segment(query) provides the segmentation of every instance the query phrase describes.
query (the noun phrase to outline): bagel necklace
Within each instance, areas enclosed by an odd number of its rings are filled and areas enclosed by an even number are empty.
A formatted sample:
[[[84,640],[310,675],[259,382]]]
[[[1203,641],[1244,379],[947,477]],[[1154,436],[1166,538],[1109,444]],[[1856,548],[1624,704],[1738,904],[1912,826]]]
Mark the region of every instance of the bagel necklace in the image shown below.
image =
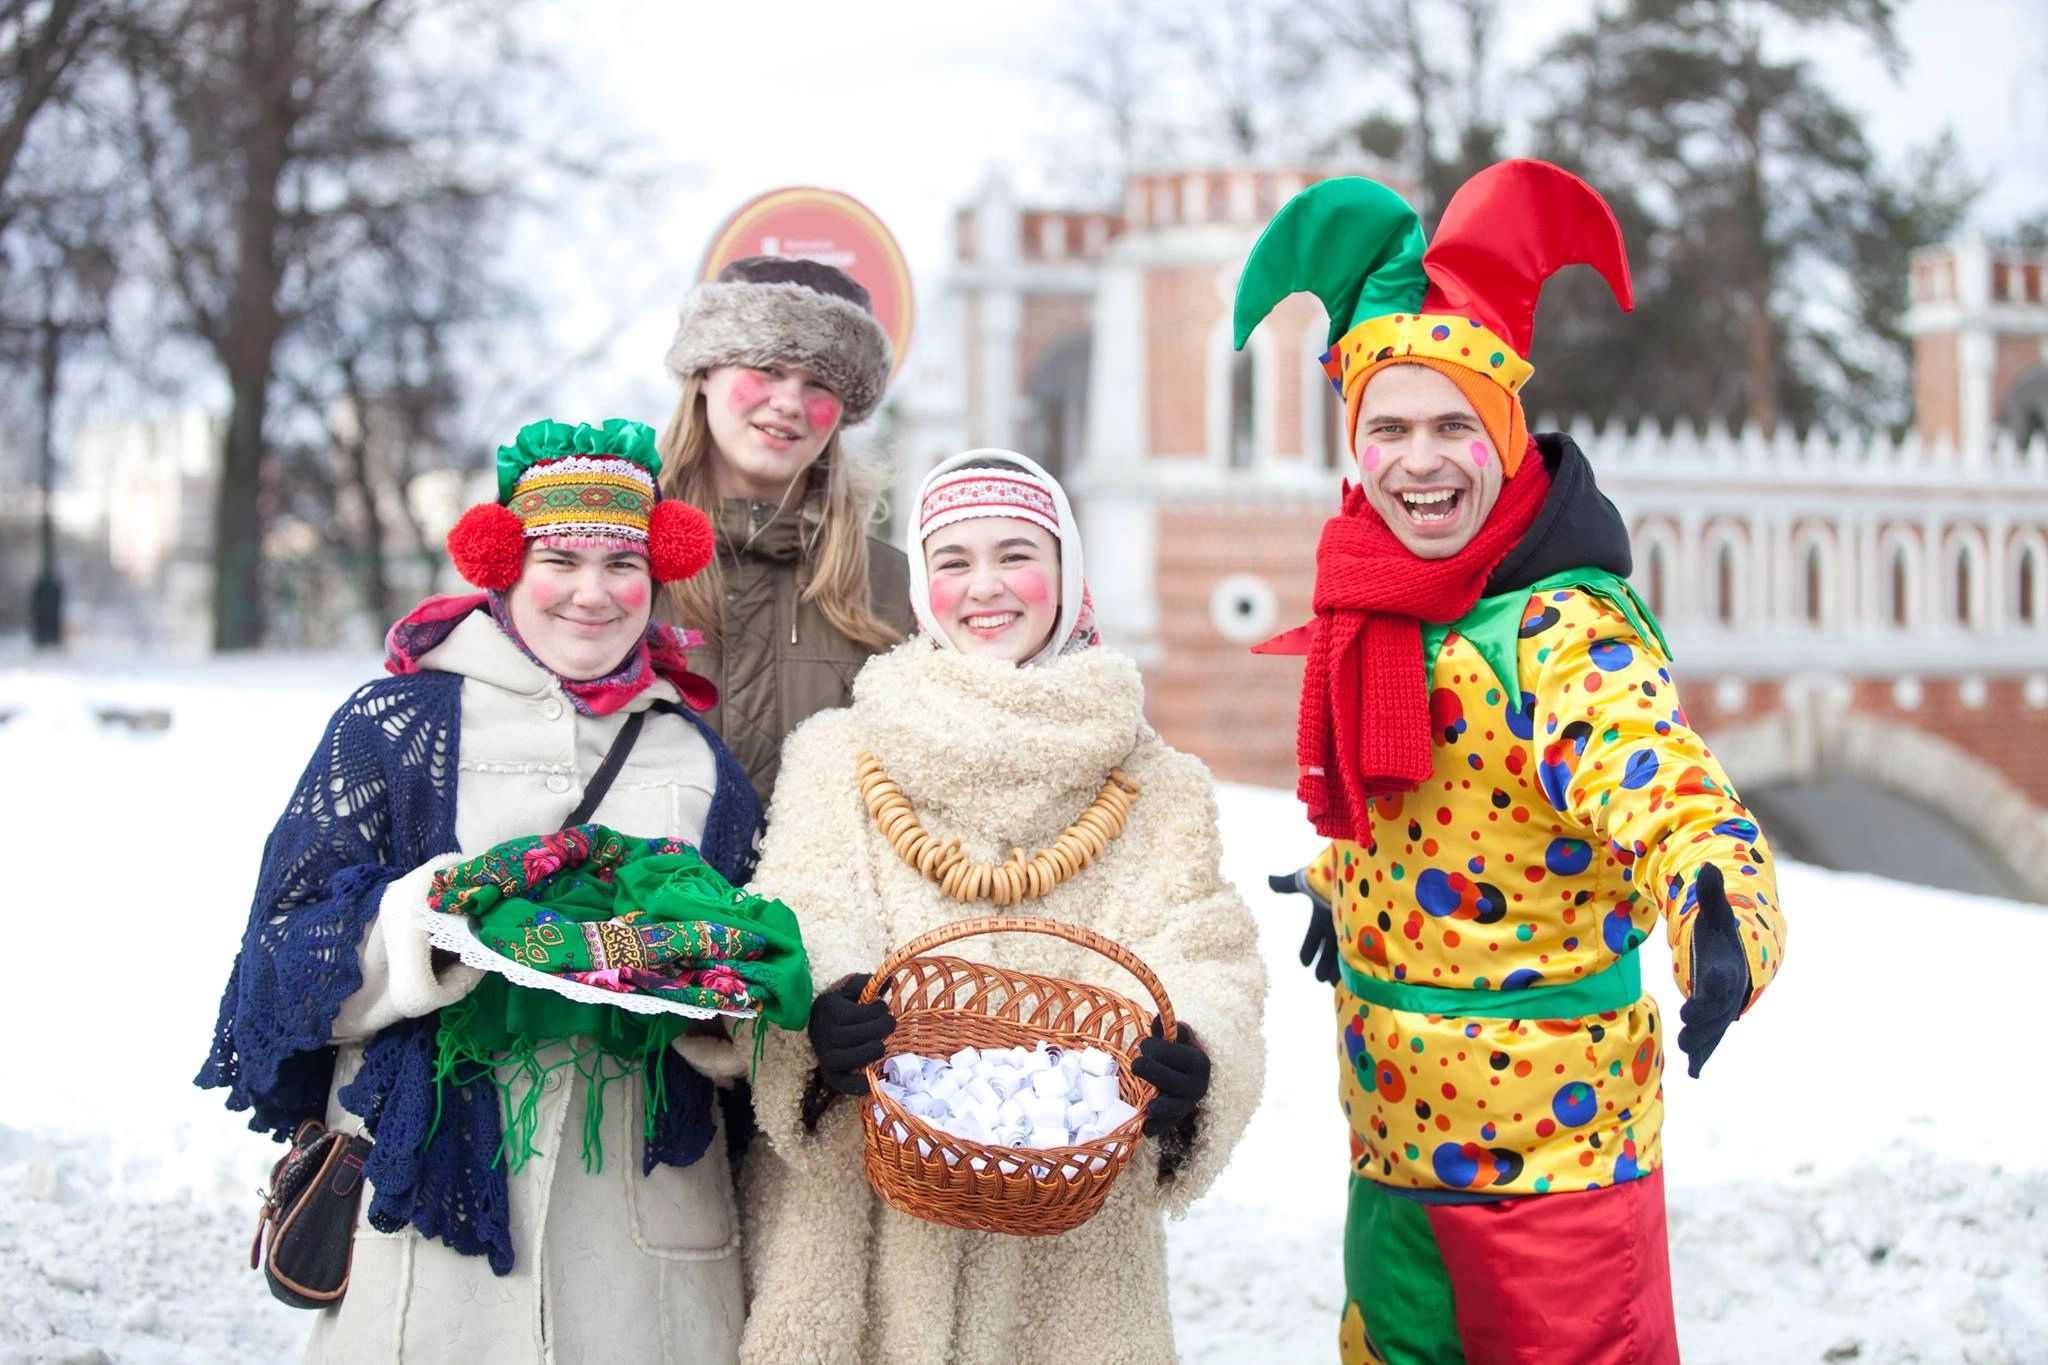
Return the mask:
[[[870,751],[862,750],[857,757],[857,784],[876,827],[902,861],[939,886],[942,893],[960,902],[987,900],[1001,907],[1040,897],[1101,857],[1106,846],[1121,834],[1140,785],[1113,769],[1092,804],[1048,846],[1026,858],[1021,848],[1013,848],[1010,858],[1001,864],[969,861],[956,838],[942,841],[923,828],[909,800]]]

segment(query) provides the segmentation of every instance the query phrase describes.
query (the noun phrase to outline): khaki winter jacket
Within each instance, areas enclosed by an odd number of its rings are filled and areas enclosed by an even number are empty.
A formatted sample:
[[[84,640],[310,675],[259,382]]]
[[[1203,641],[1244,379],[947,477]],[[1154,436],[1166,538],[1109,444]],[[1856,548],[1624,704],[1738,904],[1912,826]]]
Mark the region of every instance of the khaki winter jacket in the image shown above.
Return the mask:
[[[1143,720],[1140,675],[1127,657],[1097,649],[1027,669],[939,650],[919,638],[871,661],[857,680],[852,708],[818,715],[789,740],[756,885],[797,910],[818,983],[877,967],[887,952],[928,928],[991,911],[949,900],[882,841],[854,784],[856,753],[872,750],[935,836],[959,839],[968,857],[991,861],[1049,845],[1092,801],[1112,768],[1141,784],[1128,824],[1098,862],[1022,910],[1094,928],[1127,946],[1153,969],[1213,1060],[1212,1081],[1186,1162],[1168,1182],[1158,1181],[1158,1143],[1145,1140],[1094,1220],[1056,1238],[956,1232],[908,1217],[882,1204],[863,1180],[857,1102],[837,1100],[807,1133],[800,1102],[816,1063],[805,1035],[770,1032],[753,1091],[761,1131],[741,1172],[751,1305],[741,1358],[756,1362],[1001,1362],[1005,1364],[1172,1361],[1162,1213],[1184,1211],[1222,1167],[1258,1100],[1264,1072],[1259,1026],[1266,988],[1252,917],[1220,871],[1214,793],[1202,764],[1165,746]],[[967,939],[944,952],[1041,974],[1101,982],[1148,1004],[1142,986],[1105,958],[1048,936],[1003,935]]]
[[[350,1286],[340,1309],[315,1313],[306,1360],[346,1365],[494,1362],[712,1362],[734,1358],[743,1317],[735,1201],[722,1138],[688,1168],[660,1165],[642,1174],[642,1087],[615,1083],[608,1089],[601,1127],[603,1167],[586,1172],[581,1156],[586,1083],[573,1065],[550,1071],[539,1102],[534,1156],[507,1178],[514,1266],[496,1277],[483,1256],[465,1256],[407,1226],[390,1235],[358,1223]],[[462,850],[475,854],[502,840],[561,828],[627,717],[657,700],[678,700],[671,684],[658,680],[612,716],[589,717],[574,710],[558,684],[479,611],[422,658],[422,667],[463,674],[456,836]],[[460,858],[455,851],[389,884],[361,949],[363,988],[345,1002],[332,1027],[337,1053],[334,1092],[354,1077],[371,1036],[398,1020],[425,1015],[465,997],[481,975],[475,967],[437,964],[414,919],[435,870]],[[714,757],[698,730],[676,717],[652,717],[593,818],[634,835],[699,838],[715,789]],[[723,1036],[679,1038],[677,1048],[698,1069],[721,1079],[743,1072],[747,1062]],[[352,1129],[358,1124],[330,1097],[328,1122]],[[565,1041],[540,1052],[543,1066],[569,1057]]]
[[[715,523],[724,595],[724,637],[719,650],[701,647],[690,655],[691,669],[709,678],[719,688],[720,704],[705,715],[751,778],[766,810],[775,787],[783,742],[796,727],[818,711],[848,705],[854,678],[874,651],[841,635],[814,603],[799,600],[802,540],[809,523],[770,504],[730,498],[724,502]],[[902,551],[869,537],[870,600],[877,615],[903,636],[913,630],[906,561]]]

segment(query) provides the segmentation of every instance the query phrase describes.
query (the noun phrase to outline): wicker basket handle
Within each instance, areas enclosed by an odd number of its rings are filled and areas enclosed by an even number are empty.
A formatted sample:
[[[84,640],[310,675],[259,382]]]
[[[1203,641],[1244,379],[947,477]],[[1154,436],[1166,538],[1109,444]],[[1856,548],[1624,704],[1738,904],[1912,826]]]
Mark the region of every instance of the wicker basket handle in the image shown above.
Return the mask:
[[[889,977],[906,963],[941,945],[967,937],[1010,932],[1038,933],[1061,938],[1108,958],[1136,978],[1155,1002],[1163,1037],[1173,1040],[1176,1030],[1174,1013],[1166,991],[1149,967],[1120,943],[1087,929],[1049,918],[1020,916],[985,916],[955,922],[932,929],[895,949],[873,974],[859,996],[860,1003],[872,1003]]]

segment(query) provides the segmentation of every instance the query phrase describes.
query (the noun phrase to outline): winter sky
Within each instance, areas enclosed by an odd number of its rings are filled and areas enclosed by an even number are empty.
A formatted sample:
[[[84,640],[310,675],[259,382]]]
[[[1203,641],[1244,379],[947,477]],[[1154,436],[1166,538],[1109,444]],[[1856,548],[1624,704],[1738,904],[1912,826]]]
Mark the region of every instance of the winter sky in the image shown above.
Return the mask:
[[[647,196],[658,227],[580,244],[547,291],[569,338],[617,329],[609,357],[585,376],[605,398],[659,412],[671,393],[658,366],[679,297],[720,219],[756,193],[794,183],[840,188],[867,203],[897,234],[922,291],[935,290],[944,272],[951,212],[998,166],[1028,199],[1066,201],[1056,169],[1091,125],[1046,79],[1086,0],[895,0],[884,6],[848,6],[841,0],[784,0],[770,7],[664,0],[590,0],[539,15],[542,38],[593,101],[592,117],[619,130],[639,161],[671,169],[670,183]],[[1785,34],[1786,49],[1811,56],[1839,97],[1865,113],[1874,143],[1893,158],[1952,127],[1970,171],[1990,181],[1975,216],[1993,231],[2048,206],[2048,11],[2035,0],[1898,0],[1896,28],[1908,64],[1895,83],[1861,39]],[[1510,68],[1526,68],[1593,0],[1541,0],[1504,7],[1498,46]],[[1512,84],[1501,95],[1513,121]]]

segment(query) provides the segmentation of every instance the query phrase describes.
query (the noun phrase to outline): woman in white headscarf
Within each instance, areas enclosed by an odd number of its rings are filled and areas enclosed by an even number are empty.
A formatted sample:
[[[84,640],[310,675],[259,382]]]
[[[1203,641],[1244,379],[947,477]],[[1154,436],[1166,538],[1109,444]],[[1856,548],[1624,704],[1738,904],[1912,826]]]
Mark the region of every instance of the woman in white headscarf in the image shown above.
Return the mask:
[[[1252,918],[1221,872],[1212,783],[1201,763],[1166,746],[1144,720],[1141,676],[1129,657],[1098,646],[1074,520],[1063,489],[1032,461],[1008,451],[974,450],[942,462],[925,480],[916,507],[918,542],[911,554],[912,603],[923,632],[862,669],[850,708],[815,716],[786,745],[755,888],[799,908],[815,980],[839,982],[814,1003],[809,1034],[770,1034],[753,1092],[761,1135],[745,1165],[743,1202],[752,1302],[741,1355],[751,1361],[1172,1361],[1162,1213],[1184,1211],[1222,1167],[1258,1100],[1264,1071],[1259,1025],[1266,988]],[[933,838],[956,841],[969,864],[1002,864],[1014,849],[1047,849],[1094,803],[1115,769],[1137,786],[1127,822],[1092,864],[1014,905],[1015,912],[1086,926],[1128,947],[1157,973],[1184,1024],[1175,1039],[1147,1039],[1133,1069],[1160,1092],[1145,1110],[1144,1141],[1093,1220],[1057,1237],[1020,1237],[961,1231],[917,1220],[886,1206],[864,1181],[858,1099],[893,1023],[885,1004],[856,1001],[866,976],[894,948],[932,927],[992,912],[985,899],[958,900],[881,834],[856,781],[861,754],[873,754]],[[1144,989],[1108,960],[1062,940],[1032,934],[975,938],[966,955],[1010,969],[1102,984],[1143,1002]]]

